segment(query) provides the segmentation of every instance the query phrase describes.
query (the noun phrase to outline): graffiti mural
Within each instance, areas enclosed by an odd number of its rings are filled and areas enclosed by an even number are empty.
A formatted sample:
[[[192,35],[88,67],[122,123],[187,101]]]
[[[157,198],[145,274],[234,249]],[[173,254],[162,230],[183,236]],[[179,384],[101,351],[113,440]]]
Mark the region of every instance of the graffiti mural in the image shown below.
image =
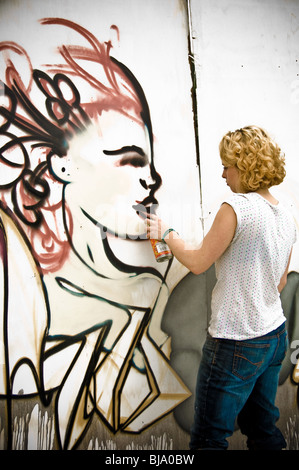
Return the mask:
[[[112,41],[101,42],[85,28],[66,19],[44,18],[40,23],[46,27],[53,25],[72,30],[85,40],[86,46],[63,45],[59,48],[60,60],[43,68],[35,68],[27,51],[15,42],[1,42],[0,48],[5,64],[5,76],[1,77],[1,173],[0,178],[1,200],[1,293],[3,300],[1,315],[1,362],[0,392],[5,404],[7,449],[13,447],[12,426],[12,403],[17,397],[28,398],[37,394],[45,407],[54,402],[55,418],[55,436],[60,449],[72,449],[78,446],[94,415],[113,433],[121,431],[139,433],[166,415],[189,396],[190,392],[169,364],[170,338],[161,330],[161,319],[169,294],[168,277],[174,261],[157,263],[145,234],[145,226],[140,214],[140,207],[150,212],[159,205],[155,194],[163,182],[155,168],[153,134],[149,107],[143,89],[131,71],[111,55]],[[18,71],[17,60],[22,60],[22,72]],[[118,27],[113,24],[112,29],[119,35]]]

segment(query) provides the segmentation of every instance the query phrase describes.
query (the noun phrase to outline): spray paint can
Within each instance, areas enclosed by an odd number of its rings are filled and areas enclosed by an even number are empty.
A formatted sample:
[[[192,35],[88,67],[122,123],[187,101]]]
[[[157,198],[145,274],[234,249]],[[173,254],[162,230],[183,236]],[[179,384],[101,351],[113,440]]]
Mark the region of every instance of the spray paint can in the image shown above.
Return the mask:
[[[152,239],[150,239],[150,240],[155,257],[157,262],[161,262],[169,260],[173,257],[173,255],[167,244],[163,241]]]

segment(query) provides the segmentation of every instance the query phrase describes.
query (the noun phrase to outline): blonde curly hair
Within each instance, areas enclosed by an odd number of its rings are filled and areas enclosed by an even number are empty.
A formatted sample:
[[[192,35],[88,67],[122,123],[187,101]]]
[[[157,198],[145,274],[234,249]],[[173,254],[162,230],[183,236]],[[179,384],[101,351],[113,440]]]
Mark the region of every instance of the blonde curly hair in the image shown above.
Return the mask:
[[[280,148],[264,130],[256,126],[248,126],[232,132],[228,132],[222,139],[219,146],[221,160],[224,166],[229,167],[233,166],[237,167],[240,173],[240,181],[244,192],[254,192],[260,189],[270,188],[271,186],[278,185],[282,182],[286,174],[285,167],[285,158]]]

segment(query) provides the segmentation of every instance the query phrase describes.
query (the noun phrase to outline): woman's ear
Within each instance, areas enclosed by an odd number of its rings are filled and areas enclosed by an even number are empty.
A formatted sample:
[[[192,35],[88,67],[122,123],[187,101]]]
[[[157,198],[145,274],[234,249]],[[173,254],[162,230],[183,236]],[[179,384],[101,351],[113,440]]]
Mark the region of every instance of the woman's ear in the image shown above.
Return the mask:
[[[71,165],[70,159],[66,156],[62,156],[62,157],[55,154],[53,154],[50,159],[50,164],[51,170],[55,177],[61,181],[66,183],[71,182],[71,173],[70,169]]]

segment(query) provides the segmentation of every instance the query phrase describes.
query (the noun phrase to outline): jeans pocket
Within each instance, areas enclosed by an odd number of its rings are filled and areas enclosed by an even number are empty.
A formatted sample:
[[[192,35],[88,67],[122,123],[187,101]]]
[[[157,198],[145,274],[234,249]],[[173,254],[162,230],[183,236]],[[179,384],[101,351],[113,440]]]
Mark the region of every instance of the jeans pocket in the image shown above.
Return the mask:
[[[266,343],[258,344],[251,344],[243,342],[236,342],[233,363],[233,368],[232,373],[243,380],[247,380],[256,374],[259,370],[263,363],[269,349],[270,345]]]

